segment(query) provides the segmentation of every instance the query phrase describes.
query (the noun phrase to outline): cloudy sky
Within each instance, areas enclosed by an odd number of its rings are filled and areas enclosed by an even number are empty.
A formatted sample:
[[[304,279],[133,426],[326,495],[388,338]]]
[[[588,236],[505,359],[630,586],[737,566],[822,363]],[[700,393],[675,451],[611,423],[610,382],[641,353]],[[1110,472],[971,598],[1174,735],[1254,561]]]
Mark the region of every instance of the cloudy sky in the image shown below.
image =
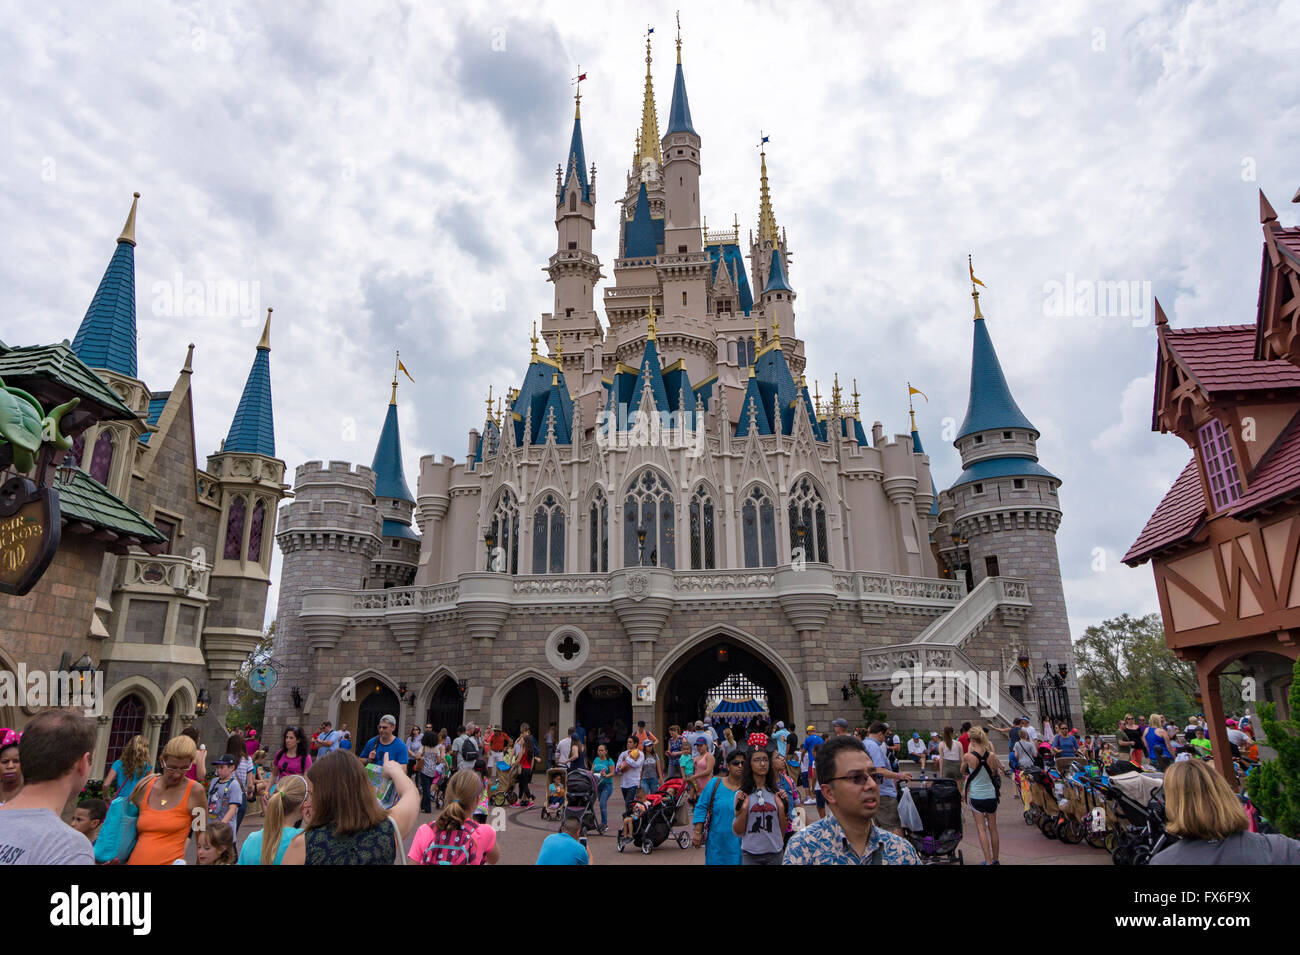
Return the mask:
[[[103,272],[135,190],[142,192],[136,253],[141,375],[154,390],[169,389],[193,341],[199,456],[213,452],[228,428],[268,304],[275,307],[272,361],[278,453],[291,467],[314,458],[370,461],[387,402],[395,348],[417,380],[401,389],[401,422],[409,480],[422,454],[465,455],[467,429],[481,423],[487,387],[517,384],[528,358],[528,329],[553,298],[541,269],[554,246],[554,168],[566,155],[572,112],[570,77],[583,69],[585,153],[598,169],[597,253],[610,271],[617,235],[616,205],[639,123],[646,25],[656,26],[654,75],[662,125],[671,91],[673,7],[648,3],[627,14],[602,4],[162,4],[27,5],[0,36],[6,81],[0,89],[0,277],[7,294],[0,338],[15,345],[72,338]],[[1074,633],[1111,615],[1157,610],[1149,567],[1128,570],[1118,561],[1190,454],[1179,439],[1149,433],[1155,338],[1148,296],[1157,295],[1175,326],[1253,322],[1260,260],[1257,190],[1263,187],[1287,225],[1300,218],[1288,201],[1300,185],[1300,63],[1279,38],[1300,34],[1300,3],[1119,2],[1088,4],[713,4],[684,11],[683,57],[695,127],[703,137],[702,206],[714,224],[757,218],[759,129],[766,133],[776,219],[789,235],[799,334],[806,339],[810,379],[858,378],[865,418],[905,431],[907,379],[929,394],[917,417],[941,487],[961,470],[949,439],[966,412],[971,334],[967,252],[988,289],[980,300],[1017,401],[1041,432],[1041,462],[1063,479],[1059,552]],[[242,290],[242,304],[169,303],[169,290],[190,282]],[[1127,308],[1088,304],[1088,290],[1110,282],[1136,283]]]

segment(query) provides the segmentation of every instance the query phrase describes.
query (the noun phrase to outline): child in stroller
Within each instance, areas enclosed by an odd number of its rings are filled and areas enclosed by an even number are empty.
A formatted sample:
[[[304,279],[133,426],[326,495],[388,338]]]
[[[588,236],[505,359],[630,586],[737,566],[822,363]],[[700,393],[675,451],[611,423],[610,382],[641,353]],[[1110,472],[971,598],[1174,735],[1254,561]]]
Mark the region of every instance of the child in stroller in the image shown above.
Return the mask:
[[[618,837],[617,850],[622,853],[628,845],[636,845],[646,856],[669,838],[674,838],[680,848],[685,849],[690,845],[690,835],[684,830],[673,835],[672,827],[678,807],[686,797],[687,785],[683,778],[676,777],[665,780],[655,793],[647,794],[640,788],[623,822],[623,827]]]
[[[547,774],[547,800],[540,817],[547,820],[561,819],[566,801],[566,771],[562,768],[551,768]]]
[[[560,819],[572,817],[580,820],[580,838],[588,830],[596,830],[598,826],[595,810],[599,783],[593,773],[585,769],[571,769],[567,775],[565,784],[566,792],[564,809]]]

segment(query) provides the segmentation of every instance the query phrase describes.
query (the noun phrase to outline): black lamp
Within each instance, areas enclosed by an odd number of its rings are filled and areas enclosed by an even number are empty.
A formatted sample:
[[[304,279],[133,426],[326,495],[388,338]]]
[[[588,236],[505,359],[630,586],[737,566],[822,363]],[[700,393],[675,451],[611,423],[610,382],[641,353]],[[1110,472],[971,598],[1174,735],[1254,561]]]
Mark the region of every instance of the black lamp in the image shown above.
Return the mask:
[[[492,558],[496,543],[496,538],[494,532],[490,530],[485,533],[484,539],[487,550],[487,570],[492,570]]]
[[[849,687],[856,692],[860,683],[858,673],[850,673],[849,678]]]
[[[638,565],[644,565],[644,547],[645,539],[647,535],[647,531],[643,523],[637,527],[637,537],[639,550]]]
[[[459,679],[457,682],[458,690],[463,701],[466,698],[469,684],[467,679]]]
[[[201,718],[206,714],[209,708],[211,700],[208,690],[205,686],[199,690],[196,698],[195,709],[196,715]]]
[[[304,701],[299,686],[294,686],[291,690],[291,698],[294,708],[301,709]]]
[[[55,468],[55,474],[56,480],[59,485],[66,486],[72,484],[76,473],[79,469],[75,458],[71,454],[67,454]]]
[[[570,701],[570,685],[568,677],[561,677],[559,682],[563,697],[563,701],[567,703]]]

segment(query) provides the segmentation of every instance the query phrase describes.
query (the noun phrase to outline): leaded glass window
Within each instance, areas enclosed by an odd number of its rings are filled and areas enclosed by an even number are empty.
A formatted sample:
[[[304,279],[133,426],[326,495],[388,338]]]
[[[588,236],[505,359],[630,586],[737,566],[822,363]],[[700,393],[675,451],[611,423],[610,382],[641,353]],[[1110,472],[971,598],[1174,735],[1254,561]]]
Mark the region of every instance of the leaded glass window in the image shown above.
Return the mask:
[[[803,560],[825,563],[830,563],[825,507],[819,491],[808,476],[797,481],[791,491],[788,510],[791,553],[802,547]]]
[[[1241,487],[1237,463],[1229,435],[1217,419],[1212,419],[1198,430],[1198,435],[1206,471],[1216,510],[1223,508],[1237,501],[1241,495]]]
[[[624,519],[624,566],[650,566],[675,567],[675,512],[671,489],[654,471],[644,471],[633,482],[625,498]]]
[[[98,435],[93,449],[89,475],[101,484],[107,486],[109,482],[114,451],[114,445],[112,436],[109,430],[105,429]]]
[[[713,503],[705,487],[700,485],[690,500],[689,511],[691,542],[691,567],[695,570],[716,569],[715,548],[715,511]]]
[[[486,570],[512,574],[518,574],[518,561],[519,511],[517,502],[512,492],[507,487],[501,493],[489,523],[488,532],[489,541],[485,542],[488,548]]]
[[[564,511],[556,497],[548,493],[534,513],[532,574],[558,574],[564,572]]]
[[[234,560],[239,560],[242,552],[244,527],[246,514],[246,506],[244,497],[236,497],[231,502],[227,519],[227,525],[223,551],[223,559]]]
[[[746,567],[768,567],[777,565],[775,519],[775,508],[770,496],[760,486],[755,486],[746,496],[742,505],[743,548]]]
[[[258,500],[253,510],[250,525],[248,553],[248,560],[259,563],[261,559],[262,541],[265,517],[265,504],[263,500]]]
[[[594,573],[605,573],[609,571],[608,560],[609,508],[607,500],[602,489],[597,488],[593,498],[590,510],[590,570]]]

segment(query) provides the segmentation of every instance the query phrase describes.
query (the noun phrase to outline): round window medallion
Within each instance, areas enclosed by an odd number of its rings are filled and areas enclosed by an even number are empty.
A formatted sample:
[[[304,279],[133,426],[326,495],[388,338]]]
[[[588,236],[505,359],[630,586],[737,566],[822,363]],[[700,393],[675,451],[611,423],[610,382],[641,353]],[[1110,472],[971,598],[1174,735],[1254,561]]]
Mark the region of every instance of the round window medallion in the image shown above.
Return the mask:
[[[571,672],[581,667],[587,658],[589,650],[589,642],[585,632],[573,626],[563,626],[556,629],[548,636],[546,644],[546,653],[548,660],[555,669],[565,672]]]

